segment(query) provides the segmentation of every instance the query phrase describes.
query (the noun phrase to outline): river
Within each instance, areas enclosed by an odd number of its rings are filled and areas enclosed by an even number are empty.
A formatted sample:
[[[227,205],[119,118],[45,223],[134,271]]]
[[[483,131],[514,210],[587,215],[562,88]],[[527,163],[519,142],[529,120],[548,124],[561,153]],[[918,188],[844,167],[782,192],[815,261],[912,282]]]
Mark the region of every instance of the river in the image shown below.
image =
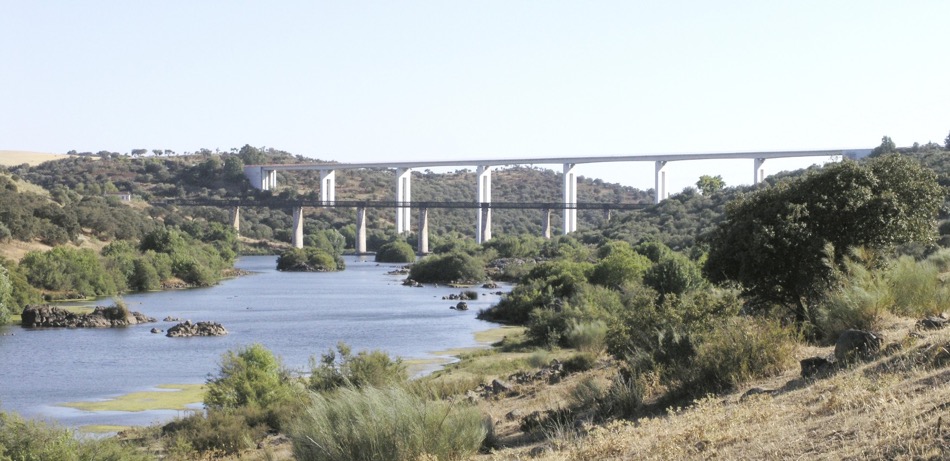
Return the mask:
[[[240,257],[235,266],[253,274],[224,281],[214,287],[127,295],[123,297],[130,309],[159,319],[158,323],[107,329],[25,329],[15,325],[0,328],[0,409],[73,427],[88,425],[143,425],[166,421],[180,414],[176,411],[116,412],[87,412],[57,405],[66,402],[102,400],[136,391],[153,390],[155,385],[203,383],[216,370],[222,353],[258,342],[280,356],[287,368],[306,372],[310,356],[318,356],[343,340],[355,350],[379,349],[403,358],[433,358],[432,352],[453,348],[477,346],[473,333],[497,326],[474,318],[479,310],[497,302],[500,297],[478,288],[479,300],[469,301],[470,311],[448,309],[458,301],[443,301],[442,297],[462,290],[441,285],[412,288],[400,285],[404,276],[386,274],[399,265],[379,264],[353,256],[346,257],[347,270],[333,273],[311,273],[277,272],[274,256]],[[164,330],[177,323],[161,321],[168,316],[196,321],[214,321],[222,324],[230,333],[221,337],[170,338],[149,332],[154,326]],[[111,300],[101,300],[95,304],[111,305]]]

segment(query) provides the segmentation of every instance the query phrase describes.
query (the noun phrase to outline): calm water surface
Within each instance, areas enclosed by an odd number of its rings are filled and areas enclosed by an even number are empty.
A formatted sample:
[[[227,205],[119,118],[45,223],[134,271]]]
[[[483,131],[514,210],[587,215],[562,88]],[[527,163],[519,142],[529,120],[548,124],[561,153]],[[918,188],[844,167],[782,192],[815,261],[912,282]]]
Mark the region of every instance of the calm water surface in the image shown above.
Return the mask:
[[[15,325],[0,328],[0,409],[31,417],[52,419],[69,426],[93,424],[139,425],[167,420],[179,414],[173,411],[127,412],[85,412],[56,405],[65,402],[104,399],[136,391],[150,390],[158,384],[203,383],[225,351],[259,342],[281,357],[288,368],[307,371],[309,356],[319,355],[343,340],[357,350],[378,349],[403,358],[428,358],[432,351],[477,345],[472,334],[497,325],[475,319],[478,310],[496,303],[500,298],[480,288],[478,301],[468,301],[470,311],[457,311],[447,308],[455,302],[440,299],[460,289],[441,286],[414,288],[400,286],[404,276],[385,275],[398,265],[381,265],[347,256],[347,270],[334,273],[283,273],[275,270],[275,256],[242,257],[235,266],[255,273],[223,282],[216,287],[131,295],[123,297],[131,309],[159,319],[157,323],[110,329],[24,329]],[[230,333],[222,337],[172,338],[150,333],[151,328],[167,329],[176,323],[160,321],[168,315],[186,320],[220,322]]]

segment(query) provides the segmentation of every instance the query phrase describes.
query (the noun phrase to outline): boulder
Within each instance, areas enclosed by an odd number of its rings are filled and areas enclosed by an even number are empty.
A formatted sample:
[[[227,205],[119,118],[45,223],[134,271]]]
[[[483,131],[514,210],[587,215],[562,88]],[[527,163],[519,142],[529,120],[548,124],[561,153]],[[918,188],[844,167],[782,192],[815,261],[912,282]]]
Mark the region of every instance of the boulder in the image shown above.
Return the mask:
[[[153,328],[149,331],[154,334],[158,334],[162,332],[163,331],[157,328]]]
[[[491,384],[491,389],[494,394],[506,393],[511,391],[511,386],[497,379],[494,379]]]
[[[849,362],[855,360],[867,360],[880,351],[883,342],[882,338],[871,332],[851,329],[844,332],[839,336],[835,346],[835,358],[840,362]]]
[[[482,288],[487,289],[497,289],[498,287],[499,286],[495,283],[493,282],[489,282],[482,285]]]
[[[466,302],[462,301],[460,301],[455,307],[455,309],[461,311],[465,311],[469,309],[469,308]]]
[[[925,329],[929,330],[940,329],[944,328],[946,325],[948,320],[941,316],[929,316],[929,317],[919,320],[916,325],[918,329]]]
[[[182,337],[205,336],[222,336],[228,334],[227,330],[221,325],[215,322],[202,322],[192,323],[189,319],[184,322],[176,325],[168,329],[166,333],[166,337]]]
[[[835,363],[832,357],[812,357],[800,360],[802,378],[807,379],[826,374],[834,369]]]

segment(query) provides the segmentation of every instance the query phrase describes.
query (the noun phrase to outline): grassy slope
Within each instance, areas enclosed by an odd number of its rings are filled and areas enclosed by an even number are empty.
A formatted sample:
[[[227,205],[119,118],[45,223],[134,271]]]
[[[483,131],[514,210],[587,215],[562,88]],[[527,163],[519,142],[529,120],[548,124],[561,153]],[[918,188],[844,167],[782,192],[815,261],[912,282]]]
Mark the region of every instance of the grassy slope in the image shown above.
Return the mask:
[[[896,320],[884,331],[885,345],[896,344],[895,351],[875,361],[840,371],[824,379],[809,381],[801,379],[797,368],[788,370],[782,375],[766,381],[752,383],[732,394],[709,397],[688,408],[672,410],[667,415],[588,426],[583,437],[569,431],[555,432],[555,438],[504,449],[484,457],[497,460],[527,458],[531,449],[542,446],[540,460],[587,459],[610,460],[635,459],[892,459],[899,458],[946,459],[950,454],[950,420],[943,421],[950,398],[950,386],[944,385],[950,377],[950,331],[914,332],[911,320]],[[581,376],[573,376],[557,386],[524,391],[517,397],[481,403],[497,423],[496,429],[501,436],[517,443],[515,423],[505,421],[504,415],[514,407],[550,409],[564,404],[568,389],[580,380]],[[833,347],[821,348],[803,348],[801,358],[833,352]],[[775,394],[741,397],[752,386],[773,390]]]
[[[35,165],[48,161],[69,157],[64,154],[53,154],[33,152],[8,150],[0,150],[0,165],[7,166],[11,166],[24,164]]]

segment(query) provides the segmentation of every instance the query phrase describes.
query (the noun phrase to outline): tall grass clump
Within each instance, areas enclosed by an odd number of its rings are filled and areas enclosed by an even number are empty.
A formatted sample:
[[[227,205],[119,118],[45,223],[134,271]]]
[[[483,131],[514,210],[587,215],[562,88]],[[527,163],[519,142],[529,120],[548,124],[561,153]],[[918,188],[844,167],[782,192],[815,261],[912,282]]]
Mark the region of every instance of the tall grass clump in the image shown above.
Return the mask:
[[[751,380],[774,375],[783,371],[793,363],[798,342],[795,334],[775,320],[737,316],[720,322],[707,332],[701,335],[693,362],[692,372],[693,376],[687,386],[687,390],[694,394],[700,394],[731,389]]]
[[[879,271],[870,269],[858,262],[847,259],[844,264],[845,268],[839,277],[840,283],[826,294],[823,304],[818,308],[816,324],[826,338],[837,338],[841,332],[849,329],[876,330],[887,313],[894,304],[894,296],[888,280]]]
[[[608,330],[607,324],[602,319],[589,322],[581,322],[573,321],[566,334],[566,340],[569,346],[584,352],[600,353],[605,349]]]
[[[938,265],[945,265],[945,255],[938,253],[929,258],[919,262],[908,256],[903,256],[896,260],[888,272],[889,285],[893,295],[893,308],[895,314],[911,316],[934,315],[945,311],[950,304],[950,290],[940,278],[940,270]]]
[[[487,433],[482,417],[476,408],[465,404],[442,401],[428,401],[405,389],[396,387],[385,389],[367,387],[362,389],[344,388],[329,394],[313,393],[311,403],[290,431],[295,458],[302,461],[386,460],[404,460],[411,461],[433,457],[441,461],[467,459],[479,449]]]

